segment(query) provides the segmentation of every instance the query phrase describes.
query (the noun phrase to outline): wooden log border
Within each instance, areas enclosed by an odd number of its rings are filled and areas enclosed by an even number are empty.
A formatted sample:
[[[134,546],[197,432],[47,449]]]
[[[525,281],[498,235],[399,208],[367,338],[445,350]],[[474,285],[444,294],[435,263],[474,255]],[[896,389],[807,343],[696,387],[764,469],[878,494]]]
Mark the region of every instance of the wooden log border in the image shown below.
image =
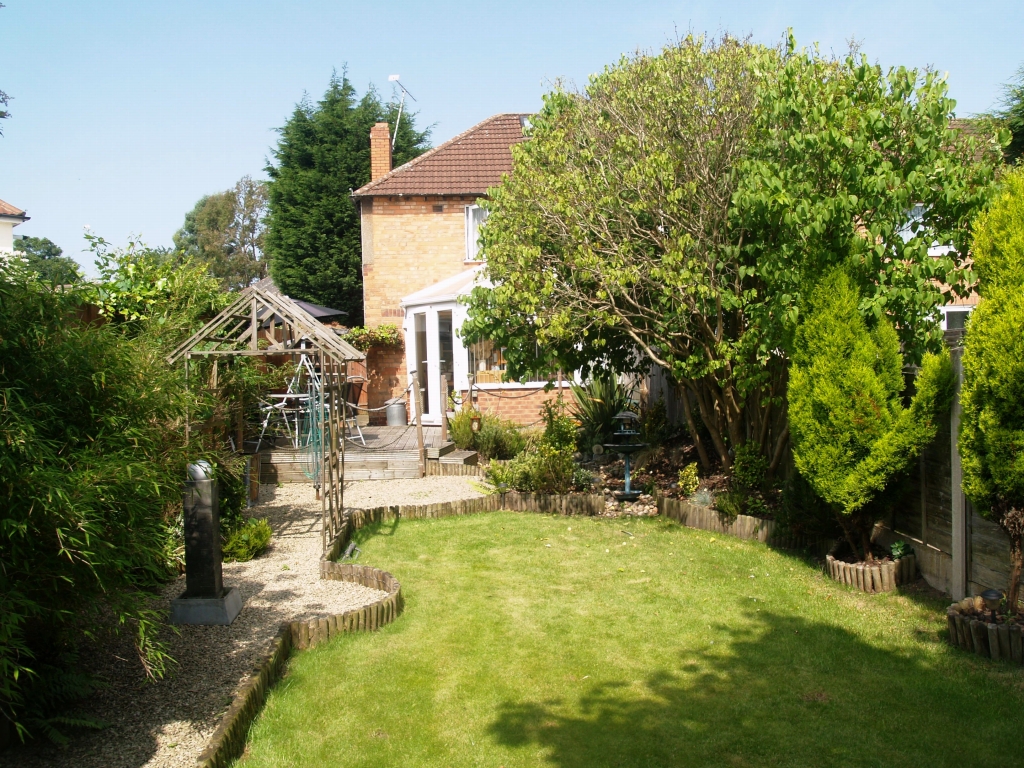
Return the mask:
[[[1024,632],[1020,626],[992,623],[983,621],[976,612],[977,606],[973,598],[968,597],[962,601],[951,604],[947,610],[948,637],[950,644],[967,652],[1017,666],[1024,666]]]
[[[712,508],[692,504],[684,500],[666,497],[658,497],[657,502],[658,513],[687,527],[735,536],[747,540],[757,540],[780,549],[809,549],[822,553],[831,548],[833,542],[825,539],[797,535],[779,525],[774,521],[745,515],[727,516]]]
[[[893,591],[896,587],[914,581],[917,573],[916,559],[913,553],[895,561],[885,561],[870,565],[863,563],[847,563],[828,554],[825,559],[825,571],[834,580],[861,590],[870,594]]]
[[[345,632],[373,631],[390,623],[401,613],[404,606],[400,583],[388,572],[367,566],[334,563],[321,558],[320,578],[350,582],[387,592],[385,597],[361,608],[324,618],[282,623],[270,654],[238,689],[229,708],[197,760],[200,768],[224,768],[243,753],[251,725],[264,705],[269,688],[282,677],[290,651],[311,648]]]

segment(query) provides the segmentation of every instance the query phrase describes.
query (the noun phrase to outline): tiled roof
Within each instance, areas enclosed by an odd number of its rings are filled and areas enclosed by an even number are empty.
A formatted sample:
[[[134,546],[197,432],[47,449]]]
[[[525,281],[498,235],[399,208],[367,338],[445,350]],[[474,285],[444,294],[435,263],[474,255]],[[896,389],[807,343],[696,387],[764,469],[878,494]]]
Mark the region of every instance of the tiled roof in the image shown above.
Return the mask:
[[[512,168],[511,146],[523,140],[523,125],[528,115],[516,113],[492,116],[461,134],[355,191],[353,197],[375,196],[483,194],[501,181],[503,175],[510,173]]]
[[[0,200],[0,216],[18,217],[27,218],[24,211],[16,208],[2,200]]]

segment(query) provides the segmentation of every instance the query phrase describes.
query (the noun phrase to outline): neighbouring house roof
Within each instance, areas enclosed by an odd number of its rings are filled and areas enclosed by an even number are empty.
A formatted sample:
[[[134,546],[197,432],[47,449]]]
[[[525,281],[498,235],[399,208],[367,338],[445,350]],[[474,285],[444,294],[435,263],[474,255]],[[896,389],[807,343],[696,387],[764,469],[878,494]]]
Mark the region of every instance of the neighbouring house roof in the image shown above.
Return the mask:
[[[288,297],[294,303],[313,317],[317,319],[348,315],[347,311],[339,310]],[[254,287],[271,294],[284,295],[276,285],[271,277],[267,276],[256,283]]]
[[[475,285],[487,286],[491,285],[482,275],[483,265],[481,264],[440,281],[403,298],[400,304],[404,307],[411,307],[429,304],[455,301],[460,296],[468,294]]]
[[[508,113],[492,116],[459,135],[355,191],[352,197],[430,195],[481,195],[500,183],[503,176],[512,171],[511,147],[524,139],[523,130],[528,114]]]
[[[17,218],[23,220],[27,220],[31,217],[26,216],[24,211],[15,207],[0,199],[0,217]]]

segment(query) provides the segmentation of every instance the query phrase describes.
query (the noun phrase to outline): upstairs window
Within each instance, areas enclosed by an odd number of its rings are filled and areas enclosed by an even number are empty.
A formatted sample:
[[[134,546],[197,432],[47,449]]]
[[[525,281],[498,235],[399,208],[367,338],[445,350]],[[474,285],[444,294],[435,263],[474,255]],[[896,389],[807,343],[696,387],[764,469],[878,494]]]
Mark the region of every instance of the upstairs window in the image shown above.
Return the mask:
[[[480,228],[487,217],[488,212],[476,204],[465,207],[466,225],[466,261],[479,261],[483,260],[479,241],[480,235]]]

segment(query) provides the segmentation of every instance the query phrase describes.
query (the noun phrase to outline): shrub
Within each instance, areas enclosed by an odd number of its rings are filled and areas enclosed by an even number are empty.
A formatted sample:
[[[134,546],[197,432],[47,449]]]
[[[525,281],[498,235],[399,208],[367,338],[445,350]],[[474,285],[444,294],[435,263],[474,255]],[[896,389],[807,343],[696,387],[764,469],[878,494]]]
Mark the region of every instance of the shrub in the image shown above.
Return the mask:
[[[589,452],[594,445],[611,442],[612,435],[617,427],[614,417],[620,412],[630,409],[632,404],[625,389],[617,380],[616,376],[612,371],[602,375],[595,375],[585,386],[571,385],[574,401],[571,413],[580,424],[579,433],[579,444],[582,451]]]
[[[403,338],[400,329],[393,324],[383,324],[375,328],[370,328],[359,326],[350,328],[344,335],[345,340],[357,349],[364,352],[373,347],[382,347],[403,348]]]
[[[259,519],[251,518],[229,531],[222,546],[223,559],[227,562],[246,562],[263,553],[269,545],[272,535],[271,527],[266,519]]]
[[[1010,578],[1008,586],[1008,604],[1013,612],[1018,609],[1019,583],[1024,561],[1024,408],[1024,302],[1024,169],[1018,167],[1007,175],[992,208],[977,221],[975,244],[981,303],[971,316],[964,344],[959,449],[962,458],[964,492],[982,516],[997,523],[1010,539]]]
[[[456,413],[449,423],[449,433],[452,440],[460,450],[476,450],[485,458],[504,460],[511,459],[522,451],[526,444],[526,439],[517,425],[511,421],[487,414],[481,414],[477,411],[466,408]],[[472,432],[472,420],[474,416],[480,416],[480,432]]]
[[[698,490],[699,484],[699,477],[697,463],[691,463],[679,471],[678,482],[679,489],[682,494],[686,496],[690,496]]]
[[[799,330],[789,384],[789,408],[795,465],[811,486],[832,508],[854,553],[871,559],[870,533],[878,514],[873,503],[935,436],[939,414],[948,408],[953,392],[952,372],[948,353],[925,355],[909,409],[903,405],[903,359],[896,331],[884,316],[873,330],[869,330],[858,308],[860,297],[848,276],[840,268],[823,279],[810,298],[810,310]]]
[[[3,498],[0,520],[0,720],[44,734],[48,710],[73,688],[51,689],[61,678],[42,673],[46,664],[62,665],[59,647],[72,647],[81,639],[118,626],[134,630],[137,652],[150,673],[160,675],[168,657],[154,639],[160,616],[150,606],[150,590],[173,573],[169,562],[175,506],[179,504],[185,457],[180,436],[169,425],[183,423],[185,398],[178,371],[168,370],[151,334],[124,335],[117,322],[85,327],[73,321],[82,294],[52,292],[6,277],[0,266],[0,389],[4,405],[0,412],[0,494]]]
[[[665,404],[663,400],[658,400],[653,403],[649,403],[641,409],[639,426],[641,434],[641,440],[654,447],[662,445],[672,437],[675,431],[668,420]]]
[[[592,476],[577,466],[573,459],[577,428],[574,420],[562,413],[560,405],[546,402],[544,408],[545,431],[540,439],[525,449],[504,466],[492,462],[487,472],[488,479],[495,485],[504,485],[511,489],[520,491],[558,494],[589,488],[593,482]]]

